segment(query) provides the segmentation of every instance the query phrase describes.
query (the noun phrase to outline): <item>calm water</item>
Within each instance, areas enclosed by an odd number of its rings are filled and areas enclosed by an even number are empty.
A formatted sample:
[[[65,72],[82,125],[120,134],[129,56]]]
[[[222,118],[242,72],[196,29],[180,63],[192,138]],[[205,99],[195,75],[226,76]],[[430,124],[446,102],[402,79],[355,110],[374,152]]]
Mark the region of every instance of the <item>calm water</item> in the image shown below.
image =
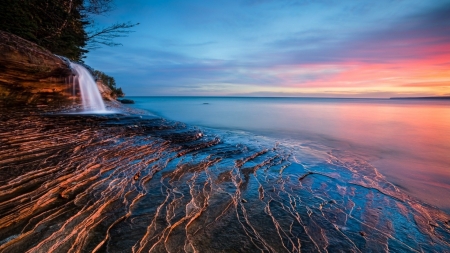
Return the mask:
[[[187,252],[450,252],[450,212],[442,211],[406,194],[387,180],[372,164],[388,174],[390,179],[403,179],[397,184],[409,189],[426,189],[413,194],[444,208],[449,205],[445,170],[440,170],[446,163],[440,146],[433,143],[435,131],[445,134],[440,121],[431,131],[412,117],[417,116],[412,111],[430,106],[429,111],[418,114],[430,116],[433,111],[446,113],[444,105],[387,105],[381,101],[258,99],[218,99],[138,98],[138,106],[151,109],[156,113],[191,123],[187,124],[143,114],[128,114],[126,109],[114,114],[36,113],[36,108],[0,106],[0,152],[0,252]],[[444,137],[440,136],[436,143],[442,143]]]
[[[450,148],[450,101],[366,99],[329,99],[307,98],[252,98],[208,97],[129,97],[137,102],[133,107],[147,110],[160,116],[198,126],[235,131],[243,131],[276,139],[282,142],[306,142],[326,147],[333,151],[368,161],[392,182],[416,198],[449,211],[450,207]]]

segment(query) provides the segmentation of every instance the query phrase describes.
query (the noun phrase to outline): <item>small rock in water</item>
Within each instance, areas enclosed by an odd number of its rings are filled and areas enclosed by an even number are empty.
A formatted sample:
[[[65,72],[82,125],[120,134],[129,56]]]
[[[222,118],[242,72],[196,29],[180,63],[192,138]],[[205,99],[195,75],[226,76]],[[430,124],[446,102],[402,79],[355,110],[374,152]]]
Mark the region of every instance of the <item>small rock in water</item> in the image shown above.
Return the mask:
[[[135,103],[134,100],[128,99],[119,99],[117,100],[123,104],[134,104]]]

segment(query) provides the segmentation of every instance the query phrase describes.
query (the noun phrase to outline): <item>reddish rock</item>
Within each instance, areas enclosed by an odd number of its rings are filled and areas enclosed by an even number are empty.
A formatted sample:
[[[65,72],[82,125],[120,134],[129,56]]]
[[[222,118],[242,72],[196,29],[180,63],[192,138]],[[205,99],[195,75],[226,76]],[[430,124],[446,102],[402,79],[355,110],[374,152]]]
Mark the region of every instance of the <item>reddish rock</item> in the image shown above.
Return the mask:
[[[96,82],[101,95],[104,100],[106,100],[111,101],[116,99],[116,97],[117,96],[113,95],[113,91],[107,86],[101,81],[103,80],[97,80]]]
[[[71,76],[73,75],[71,70],[67,63],[59,57],[36,44],[9,33],[0,30],[0,102],[8,104],[54,104],[73,103],[73,101],[79,101],[79,98],[74,100],[73,93],[74,95]],[[111,90],[101,83],[97,83],[104,99],[109,100],[115,99],[111,95]],[[79,96],[79,92],[75,92],[75,95]]]
[[[67,93],[66,77],[72,74],[71,70],[64,61],[47,50],[33,43],[11,34],[1,31],[0,32],[0,96],[4,101],[22,103],[44,103],[54,101],[61,101],[71,95]]]

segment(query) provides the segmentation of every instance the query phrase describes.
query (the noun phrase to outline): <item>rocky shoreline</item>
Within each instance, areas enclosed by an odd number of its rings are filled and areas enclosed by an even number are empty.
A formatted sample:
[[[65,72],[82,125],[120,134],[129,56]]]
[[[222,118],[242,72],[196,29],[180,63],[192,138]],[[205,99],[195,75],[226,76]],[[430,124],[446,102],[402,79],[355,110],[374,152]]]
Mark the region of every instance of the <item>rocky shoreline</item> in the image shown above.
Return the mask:
[[[450,250],[450,216],[436,209],[410,199],[382,178],[365,163],[344,161],[330,154],[326,163],[296,162],[290,158],[294,155],[305,162],[312,159],[307,149],[296,151],[278,144],[262,144],[247,137],[210,132],[135,111],[116,102],[109,102],[108,106],[120,113],[105,115],[89,115],[71,114],[76,108],[68,106],[62,112],[57,106],[35,107],[13,107],[2,105],[0,119],[0,252],[165,252],[169,251],[204,252],[332,252],[386,252],[390,251],[413,252],[445,252]]]

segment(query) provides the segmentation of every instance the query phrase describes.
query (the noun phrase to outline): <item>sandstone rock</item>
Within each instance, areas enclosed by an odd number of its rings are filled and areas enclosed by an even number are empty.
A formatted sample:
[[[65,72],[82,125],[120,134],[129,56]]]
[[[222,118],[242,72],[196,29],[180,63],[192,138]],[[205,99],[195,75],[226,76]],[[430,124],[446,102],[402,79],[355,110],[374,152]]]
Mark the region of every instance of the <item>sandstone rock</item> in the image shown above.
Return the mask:
[[[104,100],[106,100],[111,101],[116,99],[116,98],[113,94],[112,90],[106,85],[104,84],[102,80],[97,80],[96,83],[100,92],[101,95]]]
[[[3,101],[21,103],[46,103],[54,101],[60,102],[66,100],[72,94],[68,92],[68,85],[66,84],[66,77],[72,75],[70,68],[64,61],[47,50],[33,43],[11,34],[1,31],[0,32],[0,97]]]
[[[36,44],[4,31],[0,31],[0,102],[6,104],[57,104],[79,103],[80,101],[78,88],[73,86],[73,74],[68,63],[61,58]],[[111,100],[115,99],[111,94],[111,90],[107,86],[100,82],[98,86],[103,98],[107,100]]]

